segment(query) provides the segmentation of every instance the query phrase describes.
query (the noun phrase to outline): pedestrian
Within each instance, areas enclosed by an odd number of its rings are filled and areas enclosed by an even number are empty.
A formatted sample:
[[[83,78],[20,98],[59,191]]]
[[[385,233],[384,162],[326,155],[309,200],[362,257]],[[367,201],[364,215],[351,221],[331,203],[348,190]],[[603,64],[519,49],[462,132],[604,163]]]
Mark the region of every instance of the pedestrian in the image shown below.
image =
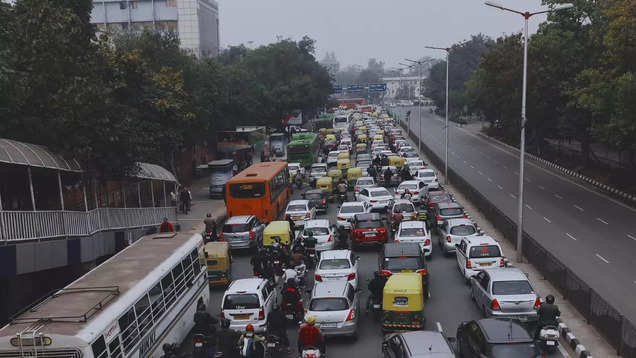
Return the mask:
[[[161,226],[160,224],[159,232],[161,233],[170,232],[174,232],[174,228],[172,224],[169,222],[167,217],[164,217]]]

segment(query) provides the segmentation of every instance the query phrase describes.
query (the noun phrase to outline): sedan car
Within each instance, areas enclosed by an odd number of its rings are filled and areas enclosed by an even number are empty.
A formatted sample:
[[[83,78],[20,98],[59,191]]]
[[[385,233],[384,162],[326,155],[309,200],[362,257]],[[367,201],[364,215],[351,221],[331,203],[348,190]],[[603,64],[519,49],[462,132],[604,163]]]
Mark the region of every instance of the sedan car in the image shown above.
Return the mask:
[[[394,240],[397,242],[407,242],[419,244],[421,250],[426,257],[430,258],[432,254],[432,248],[431,235],[426,228],[425,222],[419,221],[403,221],[398,228]]]
[[[315,282],[322,282],[340,280],[349,281],[354,288],[357,289],[359,274],[358,276],[359,258],[350,250],[328,250],[322,252],[320,256],[320,260],[316,268],[314,275]]]
[[[439,244],[440,248],[445,255],[455,251],[455,245],[459,244],[462,238],[467,238],[477,236],[479,235],[478,229],[472,221],[464,218],[458,219],[450,219],[445,221],[439,228]]]
[[[328,154],[327,158],[327,162],[326,162],[328,166],[335,165],[336,165],[337,162],[337,158],[340,153],[340,151],[330,151]]]
[[[360,309],[359,294],[349,281],[342,280],[336,280],[332,281],[317,282],[314,286],[307,310],[307,315],[311,315],[315,317],[316,325],[320,330],[323,336],[336,336],[343,335],[356,337],[357,333],[358,321],[360,314]]]
[[[471,297],[486,317],[490,317],[521,318],[527,320],[537,318],[537,310],[541,304],[539,296],[535,292],[526,275],[519,268],[494,268],[482,270],[470,278],[471,292]]]
[[[301,227],[305,225],[305,221],[310,220],[314,218],[316,214],[316,208],[310,205],[309,200],[291,200],[287,206],[284,217],[286,218],[291,218],[296,226],[300,226]]]
[[[311,167],[310,175],[310,179],[316,179],[327,176],[327,164],[321,163],[313,163]]]
[[[335,234],[327,219],[315,219],[306,221],[304,229],[302,233],[302,237],[308,237],[311,233],[316,240],[316,244],[315,249],[317,251],[332,250],[335,246],[335,239],[334,241]]]
[[[370,204],[372,210],[377,211],[385,212],[387,208],[391,206],[394,200],[394,196],[386,188],[380,187],[374,187],[366,189],[367,188],[360,190],[357,199],[361,201],[366,202]]]
[[[438,179],[436,175],[435,170],[431,169],[421,169],[417,171],[417,174],[415,179],[423,181],[427,186],[429,191],[437,190],[440,188]]]
[[[354,192],[357,198],[357,196],[358,192],[363,189],[368,188],[374,187],[376,185],[375,181],[373,177],[361,177],[356,180],[356,182],[354,186]]]
[[[387,243],[388,239],[388,233],[383,221],[378,213],[369,213],[365,214],[356,214],[354,218],[351,237],[351,243],[354,248],[363,245],[373,244],[374,245]]]
[[[410,180],[400,183],[395,190],[395,195],[399,195],[401,197],[405,192],[407,188],[411,195],[411,201],[416,204],[420,204],[426,201],[428,197],[428,190],[426,185],[424,182],[417,180]]]
[[[542,356],[540,350],[536,344],[531,334],[523,327],[519,323],[512,320],[491,318],[492,319],[483,319],[467,322],[463,322],[458,326],[456,335],[458,350],[458,354],[463,357],[481,357],[504,358],[512,357],[519,358],[536,358]]]
[[[371,161],[372,159],[370,155],[370,154],[361,153],[357,155],[356,158],[357,161]]]
[[[336,226],[340,228],[351,229],[353,220],[356,214],[366,213],[370,211],[370,205],[365,202],[344,202],[340,208],[337,217]]]
[[[418,158],[408,158],[410,159],[406,159],[406,163],[405,163],[408,167],[411,175],[414,177],[416,176],[418,170],[422,169],[426,169],[426,163],[422,160]]]
[[[463,206],[456,202],[440,202],[433,210],[433,214],[438,226],[441,226],[445,220],[457,218],[467,218],[467,215],[465,214]]]
[[[327,214],[328,204],[328,194],[321,189],[313,189],[305,192],[302,196],[305,199],[310,201],[310,205],[315,206],[316,210]]]

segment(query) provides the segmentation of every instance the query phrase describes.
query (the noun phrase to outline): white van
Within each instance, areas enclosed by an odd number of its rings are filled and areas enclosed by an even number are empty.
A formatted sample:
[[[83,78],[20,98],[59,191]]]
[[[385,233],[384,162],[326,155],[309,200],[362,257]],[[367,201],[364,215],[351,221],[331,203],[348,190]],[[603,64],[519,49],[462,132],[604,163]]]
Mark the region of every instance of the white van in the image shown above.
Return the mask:
[[[250,278],[246,279],[240,279],[233,281],[223,295],[221,311],[221,317],[230,320],[230,328],[239,331],[244,331],[247,324],[252,324],[256,332],[264,332],[266,329],[268,317],[278,299],[278,290],[266,280],[261,278]]]
[[[490,236],[476,236],[474,237],[466,237],[461,239],[460,243],[456,245],[456,257],[459,270],[462,274],[467,282],[470,280],[470,277],[476,274],[482,269],[500,267],[505,267],[505,260],[502,249],[498,243]]]

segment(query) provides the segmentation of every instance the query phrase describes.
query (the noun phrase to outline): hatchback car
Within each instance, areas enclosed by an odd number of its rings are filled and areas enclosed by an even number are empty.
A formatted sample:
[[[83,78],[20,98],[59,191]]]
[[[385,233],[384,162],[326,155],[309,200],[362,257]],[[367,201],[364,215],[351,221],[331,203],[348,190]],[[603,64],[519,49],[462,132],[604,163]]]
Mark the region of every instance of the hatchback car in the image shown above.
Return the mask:
[[[355,248],[362,245],[376,245],[386,243],[388,240],[388,233],[383,221],[378,213],[368,213],[366,214],[356,214],[353,221],[351,239],[352,247]]]
[[[428,216],[434,218],[433,213],[434,215],[434,210],[438,203],[447,202],[454,202],[452,195],[443,190],[438,190],[436,191],[430,191],[428,196],[428,200],[426,201],[426,205],[430,215]]]
[[[319,262],[314,273],[314,278],[315,282],[323,282],[339,280],[349,281],[355,289],[357,289],[359,274],[358,276],[359,257],[355,256],[352,250],[328,250],[321,253]]]
[[[358,321],[360,314],[359,294],[349,281],[341,280],[334,281],[316,282],[313,288],[307,311],[307,315],[315,316],[316,326],[320,328],[322,335],[326,337],[343,335],[356,337],[357,333]]]
[[[336,165],[338,156],[340,153],[340,151],[330,151],[327,156],[327,162],[326,160],[327,166]]]
[[[423,181],[427,186],[429,191],[436,190],[440,188],[438,179],[434,169],[421,169],[417,171],[416,179],[419,180]]]
[[[254,249],[259,246],[262,242],[265,225],[255,216],[235,216],[228,219],[225,223],[219,236],[219,240],[228,242],[231,249]]]
[[[431,235],[426,228],[425,222],[419,221],[403,221],[398,228],[394,240],[400,242],[415,243],[419,245],[420,249],[425,256],[430,258],[432,254],[432,248]]]
[[[328,205],[328,194],[321,189],[313,189],[307,191],[302,195],[303,199],[309,200],[311,206],[315,207],[317,211],[327,213]]]
[[[310,178],[312,179],[316,179],[327,176],[327,164],[321,163],[313,163],[311,169],[310,174]]]
[[[464,277],[468,283],[470,278],[482,269],[498,267],[505,267],[505,261],[501,247],[492,237],[486,236],[478,236],[474,237],[468,237],[462,238],[460,242],[456,247],[456,254],[457,264],[460,272]]]
[[[377,211],[384,212],[393,204],[394,196],[386,188],[380,187],[374,187],[370,188],[366,188],[359,191],[357,198],[361,201],[369,203],[371,207],[371,210]]]
[[[415,243],[403,242],[384,244],[379,260],[379,269],[382,276],[388,277],[395,273],[406,272],[414,272],[419,273],[422,277],[422,284],[426,298],[428,298],[429,288],[429,275],[424,257],[419,245]]]
[[[437,226],[441,226],[445,220],[457,218],[467,218],[467,215],[465,214],[463,206],[456,202],[440,202],[433,210],[433,214],[436,220]]]
[[[514,358],[537,358],[542,356],[539,347],[535,345],[534,340],[530,333],[514,320],[490,318],[467,322],[463,322],[458,326],[456,335],[458,352],[460,356],[465,357]]]
[[[314,218],[316,213],[316,208],[311,205],[310,204],[309,200],[292,200],[288,204],[284,214],[285,219],[290,218],[292,219],[295,225],[301,227],[305,225],[305,221],[310,220]]]
[[[363,189],[368,188],[374,187],[376,185],[375,181],[373,177],[361,177],[356,180],[356,182],[354,186],[354,192],[357,198],[357,196],[358,192]]]
[[[479,234],[477,227],[470,219],[459,218],[461,219],[453,219],[445,220],[443,224],[439,228],[439,244],[440,248],[444,254],[447,254],[455,251],[455,245],[459,244],[462,238],[468,238],[478,236]]]
[[[335,245],[335,234],[327,219],[316,219],[312,220],[306,221],[304,229],[302,233],[302,237],[308,237],[311,233],[316,240],[316,244],[315,249],[317,251],[332,250]]]
[[[536,293],[525,274],[517,268],[495,268],[483,270],[471,277],[470,281],[471,287],[471,297],[486,317],[498,317],[513,318],[525,320],[535,320],[537,316],[537,310],[541,304],[540,298]]]
[[[411,332],[397,333],[386,335],[382,344],[383,358],[423,358],[427,357],[436,358],[456,358],[455,354],[451,345],[442,333],[434,331],[413,331]]]
[[[353,220],[356,214],[367,213],[370,211],[370,204],[363,202],[344,202],[341,206],[337,215],[336,227],[340,228],[351,229]]]
[[[411,202],[418,204],[422,203],[426,201],[428,197],[428,192],[426,184],[424,182],[417,180],[410,180],[400,183],[395,190],[395,195],[402,196],[405,192],[407,188],[411,195]]]
[[[418,170],[427,168],[426,167],[426,163],[422,160],[418,158],[411,158],[407,159],[405,164],[408,166],[410,174],[414,177],[416,176]]]
[[[262,332],[266,331],[267,321],[274,305],[278,300],[278,291],[268,280],[260,278],[249,278],[234,280],[227,289],[222,297],[221,318],[230,320],[230,328],[239,331],[244,331],[247,324],[252,324],[255,331]]]

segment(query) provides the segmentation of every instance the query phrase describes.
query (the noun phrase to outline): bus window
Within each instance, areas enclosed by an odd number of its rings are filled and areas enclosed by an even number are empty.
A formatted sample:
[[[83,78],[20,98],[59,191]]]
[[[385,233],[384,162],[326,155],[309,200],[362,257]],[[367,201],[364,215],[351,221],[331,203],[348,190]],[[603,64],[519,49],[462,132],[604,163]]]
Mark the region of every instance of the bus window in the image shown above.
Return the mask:
[[[163,289],[165,300],[165,304],[166,308],[168,308],[174,303],[176,298],[176,294],[173,279],[171,273],[169,272],[162,280],[161,282]]]
[[[159,319],[164,312],[164,308],[163,295],[160,283],[157,283],[149,292],[151,306],[152,308],[152,313],[155,321]]]
[[[202,264],[201,263],[198,256],[197,250],[193,250],[190,255],[192,262],[192,266],[194,273],[195,276],[200,273]]]
[[[125,352],[129,354],[131,349],[136,342],[139,335],[138,334],[137,325],[133,308],[130,308],[118,321],[121,331],[121,335]]]
[[[140,299],[139,299],[135,305],[135,309],[137,317],[137,324],[139,328],[140,334],[142,337],[149,330],[152,324],[152,319],[150,305],[147,295],[145,295]]]
[[[182,265],[184,269],[184,279],[185,279],[188,286],[189,287],[193,281],[194,277],[191,260],[189,255],[187,255],[182,261]]]
[[[109,354],[106,351],[106,347],[105,342],[103,336],[100,336],[91,346],[94,358],[98,358],[105,357]]]
[[[232,184],[229,186],[230,196],[234,198],[257,198],[265,196],[265,183],[254,183],[242,183]]]
[[[118,336],[116,336],[108,345],[108,346],[110,353],[110,357],[113,358],[121,358],[122,356],[120,341]]]
[[[181,294],[185,289],[185,282],[183,270],[183,269],[180,262],[172,269],[172,273],[174,280],[176,293],[175,294],[178,298]]]

